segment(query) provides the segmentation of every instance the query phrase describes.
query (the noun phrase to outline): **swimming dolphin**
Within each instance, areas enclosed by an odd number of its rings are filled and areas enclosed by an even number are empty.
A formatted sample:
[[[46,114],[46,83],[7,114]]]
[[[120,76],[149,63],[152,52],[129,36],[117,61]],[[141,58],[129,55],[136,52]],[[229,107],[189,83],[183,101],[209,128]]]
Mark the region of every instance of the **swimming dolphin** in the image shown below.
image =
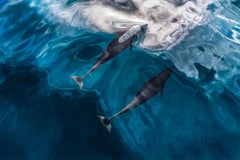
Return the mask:
[[[99,118],[101,122],[107,130],[109,133],[111,130],[111,126],[110,121],[120,115],[142,104],[154,96],[155,96],[159,91],[161,96],[162,94],[164,86],[164,85],[166,81],[170,75],[174,68],[175,67],[171,67],[161,72],[157,75],[151,79],[147,82],[145,84],[143,87],[135,96],[125,108],[124,108],[119,112],[115,114],[109,118],[106,118],[102,116],[97,116],[97,118]]]
[[[137,37],[140,32],[146,29],[147,25],[148,24],[143,24],[145,25],[135,25],[131,27],[126,31],[117,33],[119,35],[114,39],[113,39],[106,49],[97,61],[88,72],[81,77],[73,76],[71,76],[72,79],[76,81],[80,88],[81,90],[83,85],[83,80],[85,77],[96,69],[103,64],[118,54],[129,46],[130,46],[132,50],[132,44],[133,42]]]

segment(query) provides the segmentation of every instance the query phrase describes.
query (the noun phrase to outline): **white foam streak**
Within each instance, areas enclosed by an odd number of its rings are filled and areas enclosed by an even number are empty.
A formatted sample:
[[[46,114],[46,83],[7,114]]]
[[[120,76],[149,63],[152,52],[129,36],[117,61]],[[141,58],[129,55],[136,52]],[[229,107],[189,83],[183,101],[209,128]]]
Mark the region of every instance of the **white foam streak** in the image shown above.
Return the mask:
[[[210,25],[212,29],[213,29],[225,38],[235,43],[240,44],[240,23],[236,21],[233,19],[228,18],[222,15],[216,15],[214,20],[216,21],[214,23],[213,21]],[[221,26],[217,24],[220,23],[222,24],[220,25],[225,25],[228,27],[226,28],[220,29]],[[227,32],[223,30],[226,30],[227,28],[228,32]]]
[[[165,53],[172,57],[177,68],[183,72],[189,77],[198,78],[199,74],[198,71],[194,65],[194,63],[199,63],[209,69],[214,68],[217,72],[214,78],[224,80],[226,70],[231,70],[239,63],[239,59],[230,57],[232,53],[235,53],[232,46],[237,50],[240,47],[230,44],[232,42],[239,43],[239,27],[240,25],[236,20],[228,18],[224,15],[220,14],[220,11],[212,14],[208,14],[207,7],[212,1],[208,0],[185,1],[185,3],[178,5],[174,4],[169,1],[149,0],[132,0],[138,9],[129,13],[123,10],[117,9],[112,6],[104,4],[100,1],[82,2],[75,3],[70,6],[66,6],[58,1],[53,1],[49,2],[45,1],[41,1],[40,11],[46,15],[48,19],[54,22],[60,22],[59,25],[66,26],[75,27],[79,29],[86,28],[95,31],[102,31],[111,33],[128,28],[135,24],[148,24],[148,28],[146,33],[139,44],[143,48],[148,49],[148,53],[158,55],[162,53],[161,50],[169,50]],[[202,24],[212,27],[216,32],[210,34],[207,30],[199,30],[193,33],[196,35],[189,35],[187,39],[183,40],[188,34],[190,30]],[[226,43],[218,41],[219,38],[217,33],[219,33],[226,39],[231,40]],[[224,33],[226,28],[231,30],[232,34],[230,36]],[[203,46],[205,51],[200,51],[197,46]],[[44,56],[46,51],[44,50],[38,56]],[[206,25],[207,20],[210,20],[209,25]],[[174,45],[176,50],[170,50]],[[39,3],[35,2],[35,6],[39,6]],[[184,42],[180,45],[177,45],[180,41]],[[66,29],[66,31],[71,32],[71,29]],[[234,63],[234,67],[230,65]]]
[[[177,5],[170,1],[148,0],[133,0],[132,2],[137,6],[137,10],[130,13],[119,9],[114,8],[113,6],[107,5],[101,1],[97,0],[88,2],[81,2],[75,3],[70,7],[66,7],[62,4],[57,1],[55,2],[48,2],[48,0],[44,0],[43,3],[48,4],[49,8],[49,19],[56,20],[63,22],[74,27],[82,27],[89,28],[93,30],[98,30],[106,32],[113,33],[135,24],[148,24],[148,29],[141,43],[139,43],[142,48],[150,49],[151,51],[164,50],[168,49],[175,45],[183,39],[185,35],[187,35],[189,30],[202,23],[203,20],[206,13],[206,7],[212,0],[198,0],[194,2],[190,0],[181,5]],[[159,54],[161,52],[153,52]]]
[[[103,31],[111,33],[118,31],[119,29],[113,27],[112,24],[117,21],[119,22],[138,23],[145,23],[143,19],[139,18],[135,15],[129,15],[128,13],[122,12],[115,10],[108,6],[96,5],[90,5],[92,6],[88,6],[83,12],[83,15],[86,19],[88,23],[87,24],[95,27]]]

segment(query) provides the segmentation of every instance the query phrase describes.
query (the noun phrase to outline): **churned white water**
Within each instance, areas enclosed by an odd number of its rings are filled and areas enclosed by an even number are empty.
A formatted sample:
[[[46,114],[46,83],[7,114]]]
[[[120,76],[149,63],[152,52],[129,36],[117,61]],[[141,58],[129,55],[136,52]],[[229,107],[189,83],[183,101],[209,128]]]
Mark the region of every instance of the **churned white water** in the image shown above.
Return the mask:
[[[75,34],[82,29],[87,29],[93,32],[101,32],[114,33],[126,29],[137,24],[148,24],[147,30],[138,41],[137,45],[151,55],[157,55],[166,54],[170,56],[179,70],[185,73],[188,77],[199,78],[199,69],[194,65],[198,63],[210,70],[213,69],[216,71],[215,78],[225,83],[230,83],[226,81],[226,77],[234,77],[238,71],[239,58],[238,54],[240,41],[240,24],[238,18],[238,9],[226,0],[217,1],[211,0],[187,0],[183,1],[177,0],[131,0],[133,1],[119,0],[112,1],[106,0],[96,0],[84,2],[76,1],[70,5],[66,5],[66,1],[51,1],[47,0],[39,1],[35,0],[31,5],[39,8],[39,12],[43,14],[48,21],[57,22],[62,27],[60,31],[70,34]],[[220,39],[226,39],[224,43]],[[68,29],[72,27],[76,29]]]
[[[49,18],[53,19],[52,15],[55,15],[56,19],[66,22],[71,25],[77,27],[88,27],[94,30],[98,30],[111,33],[127,28],[135,24],[148,24],[148,29],[140,45],[143,48],[154,50],[165,50],[170,48],[182,40],[188,33],[192,29],[197,26],[205,23],[205,18],[208,13],[206,9],[208,4],[213,0],[180,1],[166,0],[162,1],[156,0],[134,0],[130,2],[137,8],[132,11],[121,10],[121,7],[116,8],[116,4],[120,5],[129,2],[124,0],[115,0],[111,4],[101,0],[96,0],[88,2],[77,2],[68,7],[64,6],[63,3],[53,2],[52,1],[50,6],[48,0],[44,0],[42,3],[48,4],[50,12],[49,14]]]

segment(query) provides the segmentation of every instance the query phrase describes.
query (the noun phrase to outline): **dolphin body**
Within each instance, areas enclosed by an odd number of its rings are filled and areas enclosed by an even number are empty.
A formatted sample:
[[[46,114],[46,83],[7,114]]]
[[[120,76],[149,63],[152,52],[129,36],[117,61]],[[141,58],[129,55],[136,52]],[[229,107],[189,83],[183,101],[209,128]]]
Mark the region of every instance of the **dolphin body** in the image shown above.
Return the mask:
[[[115,114],[109,118],[106,118],[102,116],[97,116],[97,118],[99,118],[101,122],[107,130],[109,132],[111,132],[111,126],[110,121],[120,115],[144,103],[148,100],[154,96],[155,96],[159,91],[161,96],[162,95],[163,89],[166,81],[170,75],[174,68],[175,67],[171,67],[161,72],[157,75],[151,79],[147,82],[145,84],[143,87],[135,96],[125,108],[124,108],[119,112]]]
[[[75,80],[79,86],[81,90],[83,85],[83,80],[86,76],[92,72],[100,66],[105,63],[112,58],[118,54],[129,46],[130,46],[132,50],[132,44],[133,42],[137,37],[140,32],[146,29],[147,25],[148,24],[143,24],[145,25],[135,25],[131,27],[126,31],[121,32],[117,33],[118,36],[114,39],[111,42],[103,53],[97,61],[88,72],[81,77],[73,76],[70,77],[74,80]]]

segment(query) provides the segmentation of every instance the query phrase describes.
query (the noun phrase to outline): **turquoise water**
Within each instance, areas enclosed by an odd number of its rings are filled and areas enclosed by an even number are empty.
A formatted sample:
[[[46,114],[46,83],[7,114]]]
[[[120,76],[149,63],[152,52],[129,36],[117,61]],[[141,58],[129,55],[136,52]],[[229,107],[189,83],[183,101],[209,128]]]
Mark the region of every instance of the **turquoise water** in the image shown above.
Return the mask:
[[[198,25],[186,24],[189,28],[183,38],[174,37],[170,47],[163,48],[149,47],[148,42],[152,44],[161,43],[146,36],[145,41],[140,37],[134,45],[133,50],[127,49],[84,79],[84,89],[80,91],[77,85],[69,77],[73,75],[81,76],[90,68],[104,49],[115,36],[106,25],[99,25],[90,21],[91,14],[83,14],[76,11],[76,5],[91,7],[97,5],[83,1],[38,1],[20,0],[16,1],[0,0],[0,19],[0,124],[0,159],[42,159],[164,159],[220,159],[240,160],[240,79],[239,68],[240,56],[240,5],[239,1],[222,0],[210,2],[207,6],[205,17]],[[143,85],[147,81],[161,71],[172,65],[174,62],[176,69],[166,83],[162,97],[157,95],[146,103],[112,121],[112,131],[109,135],[95,116],[100,115],[109,116],[123,108]],[[121,14],[137,15],[136,7],[131,4],[122,4],[130,7],[123,7],[118,3],[113,2],[109,5],[104,1],[106,5],[112,7]],[[107,9],[100,5],[99,12]],[[155,25],[148,20],[150,29]],[[179,6],[184,6],[183,1],[179,1]]]

